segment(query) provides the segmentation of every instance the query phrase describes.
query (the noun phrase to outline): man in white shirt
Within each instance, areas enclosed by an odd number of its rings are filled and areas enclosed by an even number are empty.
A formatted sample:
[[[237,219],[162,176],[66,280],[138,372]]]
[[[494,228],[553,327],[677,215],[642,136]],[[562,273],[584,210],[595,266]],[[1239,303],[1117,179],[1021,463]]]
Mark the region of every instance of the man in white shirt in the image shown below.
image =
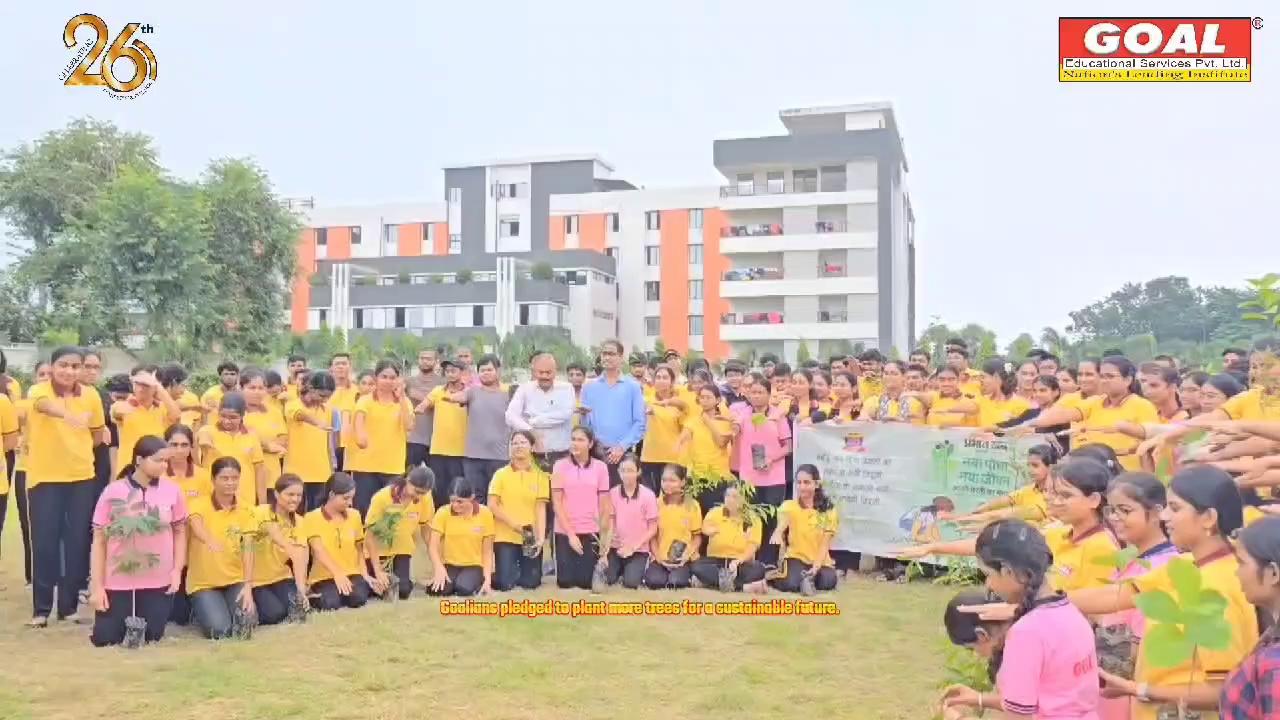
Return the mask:
[[[531,361],[531,368],[534,380],[520,385],[513,395],[506,411],[506,422],[511,429],[532,431],[536,437],[535,453],[543,469],[549,472],[554,462],[567,454],[575,411],[576,399],[572,386],[567,382],[557,380],[557,362],[551,354],[543,352],[534,356]]]

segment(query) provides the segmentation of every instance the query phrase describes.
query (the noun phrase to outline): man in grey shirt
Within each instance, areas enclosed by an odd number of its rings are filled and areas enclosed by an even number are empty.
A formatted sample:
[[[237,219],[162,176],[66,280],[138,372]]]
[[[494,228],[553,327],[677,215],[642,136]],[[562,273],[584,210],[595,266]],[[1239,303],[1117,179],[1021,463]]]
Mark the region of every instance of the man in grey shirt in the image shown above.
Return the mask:
[[[432,389],[444,383],[444,379],[437,369],[437,352],[432,349],[423,349],[418,354],[419,373],[410,377],[406,384],[407,395],[415,408],[423,403]],[[408,437],[407,458],[409,469],[427,464],[433,428],[434,413],[430,408],[425,411],[415,413],[415,423]]]
[[[518,386],[506,411],[506,424],[514,430],[525,430],[533,432],[536,439],[534,451],[544,471],[550,472],[553,463],[567,454],[575,415],[576,397],[573,388],[569,383],[557,380],[557,362],[552,354],[544,352],[534,356],[530,362],[534,380]]]
[[[500,362],[496,356],[489,354],[481,357],[477,364],[478,384],[467,387],[463,394],[468,416],[463,471],[468,484],[475,490],[477,499],[481,502],[487,502],[489,484],[495,472],[508,464],[510,435],[505,418],[509,397],[499,380]]]

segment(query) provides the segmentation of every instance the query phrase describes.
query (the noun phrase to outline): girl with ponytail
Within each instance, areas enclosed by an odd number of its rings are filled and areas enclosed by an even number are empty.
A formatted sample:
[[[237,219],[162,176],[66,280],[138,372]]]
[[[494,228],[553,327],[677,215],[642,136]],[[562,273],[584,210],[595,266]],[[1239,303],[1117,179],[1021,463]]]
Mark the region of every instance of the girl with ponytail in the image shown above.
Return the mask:
[[[1227,676],[1220,695],[1219,708],[1222,717],[1231,720],[1263,720],[1274,715],[1280,708],[1280,632],[1275,621],[1280,614],[1280,518],[1270,517],[1259,520],[1242,531],[1238,547],[1239,566],[1238,575],[1245,597],[1271,619],[1270,625],[1248,657]]]
[[[1035,528],[1022,520],[1008,519],[986,526],[976,540],[976,555],[986,576],[986,588],[1016,608],[1006,634],[995,680],[996,692],[985,694],[964,686],[953,686],[944,691],[943,710],[965,707],[1002,709],[1006,716],[1095,720],[1099,694],[1098,671],[1093,630],[1084,615],[1051,587],[1049,573],[1053,559],[1044,537]]]

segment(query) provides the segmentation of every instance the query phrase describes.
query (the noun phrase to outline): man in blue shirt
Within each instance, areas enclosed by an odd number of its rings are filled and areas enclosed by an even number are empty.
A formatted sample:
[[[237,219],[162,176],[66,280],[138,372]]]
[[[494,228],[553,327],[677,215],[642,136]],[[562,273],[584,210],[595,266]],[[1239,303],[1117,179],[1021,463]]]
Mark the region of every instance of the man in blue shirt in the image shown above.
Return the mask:
[[[585,384],[581,396],[581,403],[585,412],[582,422],[595,433],[598,449],[603,450],[603,458],[608,466],[611,485],[620,484],[617,467],[621,458],[643,439],[646,426],[646,408],[642,386],[622,373],[623,355],[624,351],[622,343],[615,339],[605,340],[601,347],[600,359],[603,370],[600,376]]]

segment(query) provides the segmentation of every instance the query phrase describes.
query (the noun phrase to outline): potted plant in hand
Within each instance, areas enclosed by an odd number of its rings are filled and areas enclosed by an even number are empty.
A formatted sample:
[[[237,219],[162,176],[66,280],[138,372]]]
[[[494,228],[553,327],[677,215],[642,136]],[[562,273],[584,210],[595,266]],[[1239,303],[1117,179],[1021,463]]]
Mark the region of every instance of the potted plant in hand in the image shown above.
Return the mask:
[[[242,554],[254,554],[259,542],[270,542],[265,529],[261,527],[251,528],[243,528],[232,525],[227,531],[227,540],[231,543],[238,543]],[[232,616],[231,637],[242,640],[250,640],[258,623],[257,613],[247,613],[239,601],[232,605]]]
[[[374,538],[380,549],[389,550],[394,544],[400,525],[404,518],[403,509],[394,506],[388,508],[375,522],[369,525],[368,531]],[[411,582],[410,578],[401,579],[394,573],[393,566],[394,557],[389,554],[380,559],[382,568],[387,578],[387,586],[383,595],[384,600],[393,601],[399,599],[399,589],[402,582]]]
[[[1100,667],[1104,671],[1126,679],[1133,679],[1137,655],[1138,640],[1129,624],[1124,622],[1107,625],[1099,625],[1095,627],[1095,643]],[[1138,549],[1132,545],[1103,556],[1092,558],[1090,564],[1111,568],[1118,575],[1135,562],[1144,567],[1150,568],[1150,563],[1140,558]]]
[[[114,499],[110,501],[109,521],[103,532],[109,540],[118,540],[125,545],[120,553],[114,558],[115,564],[114,571],[123,575],[133,575],[156,567],[161,560],[158,554],[137,549],[138,538],[154,536],[166,528],[160,516],[159,508],[146,503],[141,492],[134,489],[126,499]],[[131,613],[125,620],[124,647],[131,649],[141,648],[145,643],[147,620],[136,615],[136,590],[131,595]]]

